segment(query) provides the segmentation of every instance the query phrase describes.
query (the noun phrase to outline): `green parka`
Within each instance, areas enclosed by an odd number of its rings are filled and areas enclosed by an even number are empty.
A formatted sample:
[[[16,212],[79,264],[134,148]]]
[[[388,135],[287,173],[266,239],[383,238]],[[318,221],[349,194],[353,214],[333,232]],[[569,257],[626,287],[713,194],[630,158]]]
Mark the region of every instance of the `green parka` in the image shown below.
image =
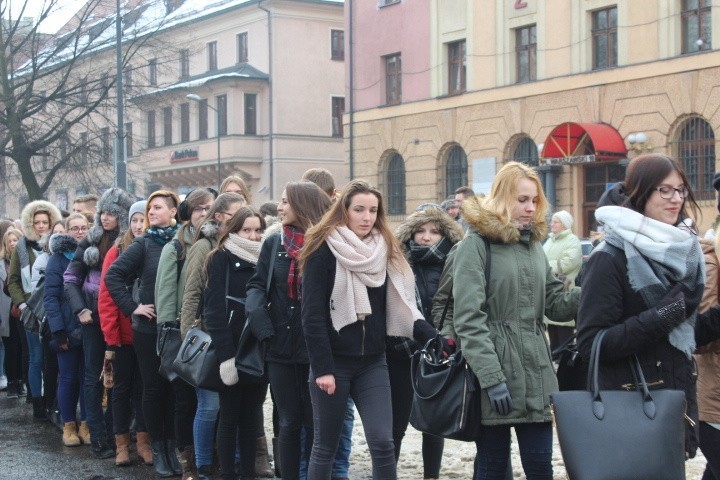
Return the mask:
[[[491,408],[487,394],[481,395],[483,425],[492,425],[549,422],[552,418],[549,403],[549,394],[559,389],[551,359],[551,355],[543,321],[544,315],[559,321],[573,318],[577,311],[580,289],[575,287],[569,292],[563,292],[563,286],[553,274],[540,243],[547,229],[545,224],[537,224],[529,231],[521,233],[514,225],[506,223],[480,205],[476,197],[463,202],[462,213],[471,228],[471,232],[457,247],[453,271],[454,326],[464,354],[483,389],[505,382],[513,400],[513,410],[506,416],[501,416]],[[490,240],[491,260],[487,303],[484,271],[487,253],[481,234]]]
[[[177,239],[183,242],[183,248],[186,258],[193,241],[193,229],[183,225],[176,234],[175,239],[164,246],[159,261],[155,286],[155,306],[158,324],[179,320],[186,280],[186,270],[184,263],[179,273],[178,250],[175,244],[174,240]]]

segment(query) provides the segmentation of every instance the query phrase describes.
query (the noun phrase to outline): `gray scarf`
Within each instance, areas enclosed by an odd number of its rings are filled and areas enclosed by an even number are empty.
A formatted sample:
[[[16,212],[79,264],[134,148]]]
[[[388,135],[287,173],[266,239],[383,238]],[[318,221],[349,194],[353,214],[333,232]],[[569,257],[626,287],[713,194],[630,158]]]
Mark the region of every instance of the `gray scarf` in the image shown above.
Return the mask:
[[[674,347],[683,352],[690,358],[695,348],[694,328],[697,315],[697,308],[703,292],[705,280],[705,269],[702,252],[696,236],[673,226],[654,220],[628,208],[613,206],[606,206],[597,210],[595,214],[597,220],[605,225],[605,242],[624,251],[627,259],[628,275],[631,287],[641,295],[647,306],[655,306],[667,293],[671,287],[679,283],[683,284],[687,290],[696,293],[691,297],[686,297],[686,305],[692,310],[692,314],[681,324],[670,332],[669,341]]]

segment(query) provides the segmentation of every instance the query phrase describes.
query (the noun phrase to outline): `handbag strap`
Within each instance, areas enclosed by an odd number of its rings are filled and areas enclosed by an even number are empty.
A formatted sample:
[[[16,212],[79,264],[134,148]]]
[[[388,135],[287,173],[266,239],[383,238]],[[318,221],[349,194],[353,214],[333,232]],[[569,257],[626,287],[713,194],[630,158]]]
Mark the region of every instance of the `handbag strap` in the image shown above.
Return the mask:
[[[273,277],[273,272],[275,260],[279,250],[280,234],[275,239],[271,251],[271,255],[268,270],[268,275],[266,283],[266,290],[265,288],[266,296],[266,301],[269,301],[270,293],[272,285]]]

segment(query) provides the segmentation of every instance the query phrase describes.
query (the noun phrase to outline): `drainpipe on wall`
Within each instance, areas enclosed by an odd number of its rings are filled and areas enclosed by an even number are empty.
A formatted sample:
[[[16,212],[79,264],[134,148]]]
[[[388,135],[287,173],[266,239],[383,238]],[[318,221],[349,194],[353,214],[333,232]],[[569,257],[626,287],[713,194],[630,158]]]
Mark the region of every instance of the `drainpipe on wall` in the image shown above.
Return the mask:
[[[274,200],[274,162],[273,158],[274,150],[274,116],[273,87],[273,78],[272,74],[273,68],[272,26],[270,10],[264,8],[261,4],[263,0],[258,0],[258,8],[266,12],[268,25],[268,77],[269,75],[268,83],[269,87],[268,91],[269,99],[269,181],[269,188],[270,200]]]
[[[349,179],[353,181],[354,175],[354,74],[353,61],[354,57],[353,38],[353,0],[348,0],[349,14],[348,22],[349,24],[348,40],[349,44],[349,125]]]

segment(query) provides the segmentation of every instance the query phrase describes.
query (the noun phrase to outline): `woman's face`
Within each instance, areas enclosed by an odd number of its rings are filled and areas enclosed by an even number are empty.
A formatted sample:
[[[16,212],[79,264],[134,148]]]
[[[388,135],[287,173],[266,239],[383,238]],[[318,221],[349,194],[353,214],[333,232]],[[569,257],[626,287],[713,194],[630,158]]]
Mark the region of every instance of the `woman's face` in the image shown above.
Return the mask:
[[[236,203],[231,203],[225,211],[219,211],[214,213],[214,218],[218,225],[221,226],[231,218],[232,218],[237,211],[245,205],[241,202],[234,202]]]
[[[242,188],[237,183],[231,182],[226,185],[226,188],[220,193],[236,193],[244,197],[244,192]]]
[[[661,193],[656,189],[651,194],[646,202],[643,214],[648,217],[661,222],[671,225],[675,225],[678,221],[678,217],[684,203],[685,198],[676,190],[672,190],[672,196],[668,199],[662,198]],[[677,188],[679,189],[685,187],[681,177],[676,171],[672,171],[656,188],[664,187],[668,189]]]
[[[282,194],[281,199],[278,203],[278,213],[282,226],[295,225],[297,221],[297,218],[292,208],[287,201],[287,197],[286,190],[283,190]]]
[[[75,218],[70,221],[68,225],[68,229],[70,233],[78,242],[84,238],[87,234],[88,230],[87,223],[81,219]]]
[[[108,212],[103,211],[101,214],[100,219],[103,230],[108,231],[112,231],[118,229],[118,220],[117,216],[112,214]]]
[[[257,216],[253,216],[246,218],[241,229],[237,233],[241,237],[253,241],[260,241],[263,231],[260,220]]]
[[[413,239],[415,243],[421,246],[431,246],[437,244],[443,237],[438,225],[434,222],[427,222],[420,226],[413,235]]]
[[[9,254],[13,253],[19,240],[19,238],[14,234],[10,234],[9,236],[8,234],[6,249]]]
[[[144,228],[143,228],[145,216],[144,213],[134,213],[130,221],[130,227],[132,235],[136,238],[142,236],[144,232]]]
[[[202,222],[205,218],[207,213],[212,206],[213,200],[211,196],[209,196],[208,201],[199,205],[194,208],[191,214],[190,222],[193,227],[198,228]]]
[[[512,209],[512,220],[522,225],[527,225],[533,221],[535,212],[537,207],[538,197],[538,190],[535,182],[525,177],[518,179],[516,202]]]
[[[48,214],[43,212],[37,212],[33,217],[33,227],[35,234],[39,237],[45,233],[50,230],[50,218]]]
[[[552,233],[557,234],[565,230],[565,228],[562,222],[556,217],[552,217],[551,223],[550,225]]]
[[[62,223],[56,223],[53,229],[52,233],[54,234],[61,233],[65,233],[65,228]]]
[[[171,208],[168,205],[166,198],[162,197],[154,197],[150,203],[148,209],[148,221],[150,226],[157,227],[167,227],[171,225],[171,221],[175,216],[177,211],[175,207]]]
[[[366,237],[372,230],[376,223],[379,202],[377,197],[371,193],[358,193],[353,196],[350,203],[348,211],[348,223],[347,227],[352,231],[360,238]]]

